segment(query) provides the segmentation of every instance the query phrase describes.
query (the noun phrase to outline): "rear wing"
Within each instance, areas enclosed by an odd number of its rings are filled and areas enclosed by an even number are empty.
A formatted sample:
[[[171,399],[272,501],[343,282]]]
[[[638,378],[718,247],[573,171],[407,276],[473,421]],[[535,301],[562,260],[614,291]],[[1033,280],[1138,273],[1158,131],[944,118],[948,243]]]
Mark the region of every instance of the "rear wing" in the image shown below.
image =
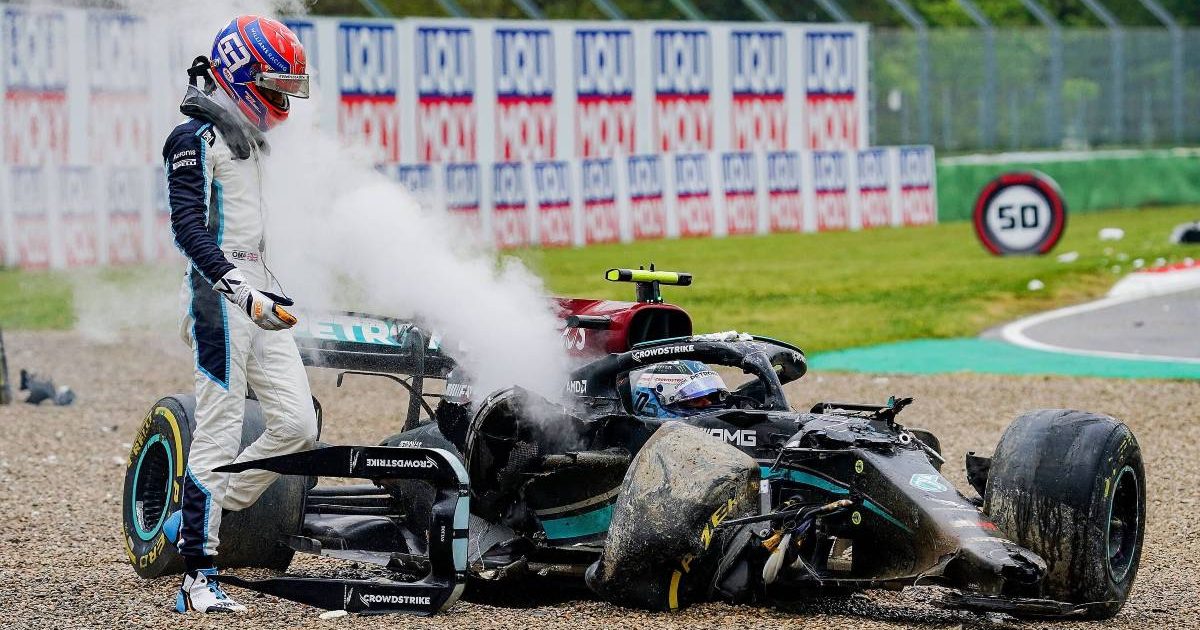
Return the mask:
[[[445,378],[455,367],[454,360],[441,352],[441,337],[420,328],[415,321],[344,311],[298,311],[297,316],[300,321],[292,330],[303,362],[307,366],[346,370]]]

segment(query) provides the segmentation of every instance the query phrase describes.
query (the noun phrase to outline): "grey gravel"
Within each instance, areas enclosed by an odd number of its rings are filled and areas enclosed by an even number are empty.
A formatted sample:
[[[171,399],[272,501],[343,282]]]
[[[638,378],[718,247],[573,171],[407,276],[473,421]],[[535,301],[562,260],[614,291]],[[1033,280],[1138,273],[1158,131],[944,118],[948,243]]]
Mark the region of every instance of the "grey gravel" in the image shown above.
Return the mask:
[[[74,333],[6,332],[10,367],[36,370],[74,388],[79,398],[73,407],[0,406],[0,623],[3,629],[46,627],[99,628],[334,628],[435,627],[492,628],[605,626],[631,628],[911,628],[1030,627],[1003,616],[944,611],[930,605],[939,595],[936,589],[865,593],[846,599],[817,599],[783,610],[706,604],[674,614],[652,614],[622,609],[581,596],[526,595],[521,602],[458,603],[448,614],[429,619],[356,616],[321,621],[321,611],[268,597],[239,593],[252,612],[235,618],[182,617],[170,612],[177,578],[142,581],[127,564],[120,536],[121,488],[129,441],[150,405],[162,394],[191,389],[190,355],[176,338],[147,335],[126,336],[118,343],[92,343]],[[1149,476],[1148,529],[1141,569],[1130,600],[1120,615],[1104,626],[1120,628],[1200,628],[1200,578],[1194,568],[1200,558],[1200,475],[1200,423],[1194,410],[1200,394],[1198,382],[950,375],[921,377],[812,374],[791,387],[792,402],[803,409],[820,399],[882,401],[890,394],[915,396],[918,402],[901,416],[910,425],[928,428],[939,434],[949,462],[945,472],[960,487],[967,487],[960,461],[967,450],[990,452],[1006,424],[1021,411],[1038,407],[1077,407],[1124,418],[1139,437]],[[314,391],[325,405],[325,440],[344,443],[374,443],[398,427],[404,399],[395,387],[374,379],[348,379],[344,388],[335,390],[333,371],[311,371]],[[303,558],[293,568],[316,567],[323,560]],[[1053,623],[1054,628],[1085,627],[1095,624]]]

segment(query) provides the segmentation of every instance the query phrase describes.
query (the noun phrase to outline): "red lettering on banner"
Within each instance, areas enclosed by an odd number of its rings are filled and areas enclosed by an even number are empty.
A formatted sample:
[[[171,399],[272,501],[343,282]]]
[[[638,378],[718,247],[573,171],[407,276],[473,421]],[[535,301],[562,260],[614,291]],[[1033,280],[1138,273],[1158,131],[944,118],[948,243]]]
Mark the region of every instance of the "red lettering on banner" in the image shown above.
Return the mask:
[[[530,240],[528,214],[524,206],[516,207],[496,207],[493,216],[495,242],[498,248],[506,249],[529,246]]]
[[[169,214],[162,212],[155,212],[154,239],[154,256],[156,260],[165,260],[174,259],[177,250],[174,244]]]
[[[859,144],[858,112],[856,102],[853,95],[841,95],[825,96],[809,95],[807,99],[808,109],[808,148],[815,150],[845,150],[857,148]]]
[[[818,231],[842,230],[849,227],[849,207],[847,195],[842,191],[830,192],[817,191],[815,199]]]
[[[901,199],[901,211],[903,224],[907,226],[932,224],[936,222],[936,212],[932,190],[928,187],[903,188],[900,193]]]
[[[97,264],[99,260],[99,251],[97,235],[98,227],[98,221],[94,213],[86,212],[65,214],[61,220],[62,227],[63,247],[66,254],[66,262],[68,267],[76,267],[91,266]]]
[[[24,269],[44,269],[50,266],[51,249],[49,225],[45,214],[36,215],[24,214],[18,214],[13,220],[15,232],[21,236],[17,240],[17,248],[18,266]]]
[[[714,216],[711,197],[707,194],[699,195],[680,196],[677,201],[677,208],[679,217],[680,237],[704,237],[711,236],[714,228]]]
[[[6,161],[12,165],[28,166],[46,164],[61,164],[66,162],[69,127],[65,92],[36,92],[10,91],[6,96],[3,123],[6,148]]]
[[[734,95],[732,109],[733,146],[738,150],[781,150],[787,148],[787,114],[782,95]]]
[[[558,247],[572,245],[573,225],[571,207],[567,204],[548,204],[539,207],[539,235],[542,246]]]
[[[630,202],[632,216],[633,236],[635,240],[650,240],[664,238],[667,234],[666,226],[667,220],[665,206],[661,196],[634,198]]]
[[[579,99],[576,110],[576,133],[577,153],[579,157],[610,157],[620,154],[632,154],[634,150],[635,134],[635,112],[631,97]]]
[[[505,161],[522,161],[551,159],[555,157],[555,119],[552,101],[549,97],[535,99],[503,100],[498,101],[496,112],[496,158]]]
[[[586,244],[608,243],[617,242],[620,237],[620,224],[617,206],[611,202],[596,202],[585,204],[583,209]]]
[[[888,192],[885,188],[881,190],[865,190],[860,192],[859,201],[861,223],[863,228],[883,227],[891,224],[891,210]]]
[[[377,162],[386,163],[398,163],[400,158],[399,143],[399,122],[400,116],[399,105],[394,96],[375,96],[356,94],[347,94],[340,97],[338,117],[338,128],[340,137],[349,144],[366,148],[372,151]]]
[[[751,193],[726,194],[726,207],[727,229],[728,234],[735,235],[753,234],[757,231],[758,219],[758,208],[755,195]]]
[[[713,145],[712,115],[708,95],[661,95],[655,98],[654,137],[660,150],[666,152],[688,152],[710,150]]]
[[[418,104],[418,118],[416,131],[419,159],[428,162],[465,162],[474,161],[476,156],[476,114],[472,99],[467,97],[457,99],[451,98],[422,99]]]
[[[115,264],[130,264],[140,262],[142,258],[142,234],[140,214],[136,212],[123,212],[119,213],[110,213],[107,220],[107,235],[109,262]]]
[[[88,129],[91,160],[93,165],[124,165],[153,163],[155,159],[152,149],[149,108],[149,100],[145,95],[125,93],[92,93],[88,110]]]
[[[780,192],[768,194],[768,214],[771,232],[796,232],[803,230],[803,207],[802,196],[797,192]]]

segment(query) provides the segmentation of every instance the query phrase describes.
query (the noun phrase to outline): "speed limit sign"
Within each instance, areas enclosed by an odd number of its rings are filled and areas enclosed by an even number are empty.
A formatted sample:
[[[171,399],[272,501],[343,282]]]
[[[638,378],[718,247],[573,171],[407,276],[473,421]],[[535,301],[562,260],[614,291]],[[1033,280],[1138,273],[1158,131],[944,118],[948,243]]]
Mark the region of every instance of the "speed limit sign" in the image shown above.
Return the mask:
[[[975,231],[985,248],[996,255],[1029,254],[1045,254],[1053,248],[1061,237],[1066,224],[1066,207],[1060,189],[1050,177],[1038,172],[1017,172],[1003,174],[986,185],[977,199],[974,210]]]

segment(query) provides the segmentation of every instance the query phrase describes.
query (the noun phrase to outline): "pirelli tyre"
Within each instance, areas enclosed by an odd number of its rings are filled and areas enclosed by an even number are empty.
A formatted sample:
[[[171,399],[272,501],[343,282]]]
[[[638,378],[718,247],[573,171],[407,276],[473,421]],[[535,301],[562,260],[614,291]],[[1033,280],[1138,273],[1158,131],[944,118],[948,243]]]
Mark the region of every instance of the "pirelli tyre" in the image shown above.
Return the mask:
[[[1038,554],[1048,563],[1042,597],[1079,604],[1088,618],[1103,619],[1114,616],[1125,603],[1138,570],[1145,527],[1145,474],[1139,443],[1126,425],[1111,417],[1075,410],[1037,410],[1020,415],[1005,431],[993,455],[986,484],[984,509],[996,524],[1012,540]]]
[[[183,572],[183,561],[162,530],[166,516],[179,509],[187,455],[195,426],[194,416],[195,400],[192,395],[176,395],[162,398],[150,410],[132,442],[124,483],[122,509],[122,532],[128,558],[140,577],[149,578]],[[306,478],[284,476],[275,482],[254,505],[244,510],[226,513],[222,518],[217,564],[222,567],[259,567],[282,570],[290,564],[294,551],[280,543],[282,535],[298,533],[302,523]],[[258,401],[247,399],[240,451],[255,440],[265,429]]]
[[[750,515],[758,510],[759,466],[755,460],[734,447],[713,438],[703,430],[677,422],[668,422],[658,429],[638,453],[627,470],[613,512],[602,558],[588,568],[585,579],[590,589],[609,601],[624,606],[654,610],[672,610],[712,598],[718,563],[734,532],[715,527],[725,520]]]

